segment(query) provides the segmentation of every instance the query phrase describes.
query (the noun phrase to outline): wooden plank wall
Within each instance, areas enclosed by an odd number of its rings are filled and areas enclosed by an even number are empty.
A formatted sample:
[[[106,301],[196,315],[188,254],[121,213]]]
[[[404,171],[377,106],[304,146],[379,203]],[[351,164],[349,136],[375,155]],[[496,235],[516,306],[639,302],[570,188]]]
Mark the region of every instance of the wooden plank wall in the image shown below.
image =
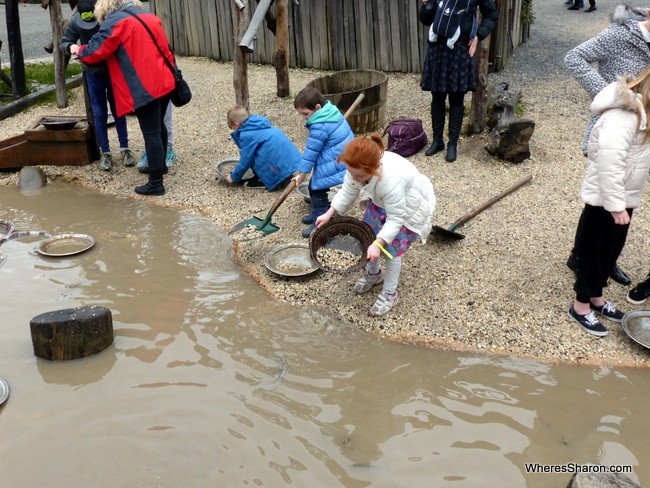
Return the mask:
[[[375,69],[383,71],[420,72],[426,52],[427,28],[417,21],[421,0],[300,0],[299,6],[289,1],[290,66],[332,70],[355,69]],[[150,9],[160,17],[174,49],[180,55],[199,56],[221,61],[231,61],[234,47],[233,16],[234,0],[150,0]],[[530,28],[519,20],[522,0],[495,0],[500,12],[499,21],[492,35],[490,55],[491,70],[499,71],[507,65],[517,46],[528,39]],[[258,30],[254,51],[248,59],[253,63],[271,64],[275,45],[274,36],[265,27]],[[252,15],[257,4],[255,0],[249,0]]]

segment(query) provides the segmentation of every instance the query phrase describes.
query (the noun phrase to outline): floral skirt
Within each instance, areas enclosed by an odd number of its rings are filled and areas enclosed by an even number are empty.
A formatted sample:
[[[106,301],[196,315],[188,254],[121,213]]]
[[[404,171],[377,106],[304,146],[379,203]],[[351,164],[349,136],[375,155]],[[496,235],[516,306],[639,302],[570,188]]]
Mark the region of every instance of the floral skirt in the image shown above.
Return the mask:
[[[385,248],[393,257],[398,257],[404,254],[415,240],[420,236],[403,225],[400,230],[392,242],[388,244]],[[375,233],[379,233],[386,221],[387,215],[384,209],[371,202],[370,202],[365,211],[363,217],[363,221],[369,224],[373,229]]]

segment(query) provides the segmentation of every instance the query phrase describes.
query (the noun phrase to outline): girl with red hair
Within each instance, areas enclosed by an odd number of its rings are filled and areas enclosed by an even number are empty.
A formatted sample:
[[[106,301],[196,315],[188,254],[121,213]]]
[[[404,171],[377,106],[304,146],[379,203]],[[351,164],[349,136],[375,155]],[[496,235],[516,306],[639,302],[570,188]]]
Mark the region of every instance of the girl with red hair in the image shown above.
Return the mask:
[[[419,236],[424,244],[431,230],[436,201],[432,184],[427,177],[421,174],[411,162],[397,154],[385,150],[380,135],[374,134],[370,137],[360,136],[348,143],[338,160],[347,166],[342,189],[335,195],[327,212],[316,219],[316,224],[319,228],[326,224],[336,212],[345,213],[360,195],[365,209],[363,220],[371,225],[377,235],[375,240],[367,249],[368,266],[365,273],[354,286],[354,291],[359,294],[367,292],[375,285],[383,282],[382,290],[368,314],[372,316],[381,316],[391,310],[398,302],[397,286],[402,262],[401,257]],[[386,271],[382,273],[379,258],[383,253],[386,257]]]

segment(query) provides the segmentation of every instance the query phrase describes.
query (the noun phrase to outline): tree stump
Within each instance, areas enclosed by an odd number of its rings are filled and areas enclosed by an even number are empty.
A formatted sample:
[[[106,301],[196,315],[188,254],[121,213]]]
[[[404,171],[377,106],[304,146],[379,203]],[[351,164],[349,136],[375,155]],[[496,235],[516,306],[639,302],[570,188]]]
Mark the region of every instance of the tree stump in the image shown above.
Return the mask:
[[[490,139],[484,148],[491,154],[511,162],[519,163],[530,157],[529,141],[534,131],[535,123],[529,119],[516,119],[515,109],[521,95],[521,91],[509,92],[507,83],[500,83],[495,86],[492,97],[492,101],[487,124],[491,128]]]
[[[110,346],[113,342],[112,314],[110,310],[103,307],[86,306],[74,308],[58,310],[41,314],[33,318],[30,322],[31,333],[34,350],[34,354],[38,357],[49,360],[64,360],[77,359],[97,354]]]

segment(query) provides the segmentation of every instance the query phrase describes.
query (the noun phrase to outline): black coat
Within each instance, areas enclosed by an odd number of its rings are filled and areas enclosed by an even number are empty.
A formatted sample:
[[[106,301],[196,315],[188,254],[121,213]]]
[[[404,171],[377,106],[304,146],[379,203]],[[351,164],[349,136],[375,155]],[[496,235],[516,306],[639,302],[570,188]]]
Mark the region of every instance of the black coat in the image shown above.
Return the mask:
[[[481,14],[481,21],[478,26],[477,35],[478,39],[482,40],[489,36],[494,29],[498,16],[498,11],[493,0],[470,0],[468,9],[465,13],[462,18],[460,27],[461,31],[459,39],[464,40],[469,40],[472,28],[474,16],[478,7]],[[438,0],[429,0],[433,5],[433,9],[428,10],[422,5],[419,12],[419,19],[422,24],[429,26],[433,23],[438,6]]]

